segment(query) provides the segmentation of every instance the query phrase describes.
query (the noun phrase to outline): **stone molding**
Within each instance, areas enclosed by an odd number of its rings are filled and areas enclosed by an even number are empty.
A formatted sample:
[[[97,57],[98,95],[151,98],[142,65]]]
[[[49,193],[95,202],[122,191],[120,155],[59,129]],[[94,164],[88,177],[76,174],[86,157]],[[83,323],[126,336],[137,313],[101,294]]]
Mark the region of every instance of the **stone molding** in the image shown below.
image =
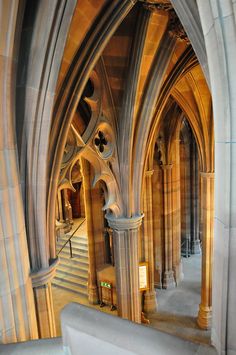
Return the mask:
[[[41,269],[38,271],[34,273],[31,273],[31,277],[32,283],[33,288],[39,287],[45,285],[51,281],[51,280],[55,275],[57,267],[59,263],[59,258],[56,258],[51,265],[47,268]]]
[[[169,19],[168,30],[171,35],[182,41],[186,41],[188,44],[190,43],[184,28],[183,27],[172,5],[169,1],[164,1],[146,0],[140,0],[143,4],[144,8],[148,9],[150,11],[164,11],[169,13]]]
[[[154,172],[154,170],[149,170],[145,171],[145,176],[152,176]]]
[[[160,165],[163,170],[171,170],[173,166],[173,164],[162,164],[164,165]]]
[[[215,177],[215,173],[213,172],[200,172],[200,176],[204,178],[209,178],[214,179]]]
[[[159,10],[164,11],[170,11],[168,10],[173,9],[172,4],[167,0],[163,1],[157,0],[138,0],[143,3],[143,6],[147,9],[151,11],[155,11]]]
[[[143,217],[144,217],[144,214],[141,215],[135,216],[134,216],[130,218],[122,217],[117,218],[112,215],[107,215],[105,216],[108,222],[110,228],[111,228],[114,230],[123,231],[128,230],[137,229],[141,226]]]

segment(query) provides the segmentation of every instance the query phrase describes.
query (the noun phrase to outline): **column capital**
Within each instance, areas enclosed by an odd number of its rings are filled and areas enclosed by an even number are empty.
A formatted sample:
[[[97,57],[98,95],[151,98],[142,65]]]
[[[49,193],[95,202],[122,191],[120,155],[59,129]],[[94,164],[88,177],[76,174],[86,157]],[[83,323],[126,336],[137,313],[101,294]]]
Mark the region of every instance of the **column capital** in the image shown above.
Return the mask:
[[[40,269],[39,271],[32,273],[31,274],[32,285],[33,287],[34,288],[45,285],[46,284],[51,281],[51,279],[55,276],[56,270],[57,267],[59,263],[59,259],[57,257],[53,262],[48,268]]]
[[[213,172],[200,172],[200,176],[204,178],[214,179],[215,175],[215,173]]]
[[[160,166],[162,167],[161,168],[164,170],[168,170],[172,169],[173,165],[174,164],[164,164]]]
[[[168,11],[173,8],[170,2],[166,0],[167,1],[153,0],[139,0],[142,4],[143,2],[143,6],[150,11],[157,11],[159,10],[164,11]]]
[[[141,226],[143,217],[144,217],[144,214],[140,215],[134,216],[130,218],[124,217],[115,217],[112,215],[107,215],[105,216],[108,222],[110,228],[115,229],[113,230],[121,231],[128,230],[137,229]]]
[[[154,170],[149,170],[145,171],[145,176],[152,176],[154,172]]]

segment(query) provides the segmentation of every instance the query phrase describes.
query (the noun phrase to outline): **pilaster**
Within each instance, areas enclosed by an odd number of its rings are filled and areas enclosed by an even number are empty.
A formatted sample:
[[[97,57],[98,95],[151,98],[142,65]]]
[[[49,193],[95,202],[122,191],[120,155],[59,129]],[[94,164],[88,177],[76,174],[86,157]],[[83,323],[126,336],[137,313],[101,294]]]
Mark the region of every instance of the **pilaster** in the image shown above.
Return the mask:
[[[183,278],[183,273],[181,255],[181,203],[180,180],[180,145],[179,134],[177,138],[176,135],[172,142],[172,159],[173,165],[171,177],[171,184],[172,206],[172,239],[173,243],[172,248],[173,268],[175,281],[177,285]]]
[[[191,179],[191,164],[190,141],[190,133],[188,129],[188,125],[185,125],[184,131],[186,135],[186,140],[185,138],[180,146],[181,152],[180,151],[181,157],[181,190],[181,243],[182,245],[181,250],[181,254],[185,257],[189,257],[191,249],[191,191],[191,187],[190,183]]]
[[[192,191],[191,195],[192,207],[192,218],[191,225],[192,223],[191,230],[192,228],[191,239],[191,253],[194,254],[200,254],[201,252],[201,245],[199,236],[199,208],[198,204],[199,198],[199,181],[198,166],[198,162],[197,147],[195,142],[193,143],[192,144],[191,165],[191,171]]]
[[[171,164],[164,164],[161,166],[163,170],[164,206],[164,227],[165,243],[164,241],[165,258],[164,256],[165,262],[163,278],[163,283],[162,287],[166,289],[171,288],[176,286],[175,279],[174,280],[173,261],[172,250],[173,246],[172,233],[172,190],[171,182],[172,178],[171,176],[171,172],[173,165]]]
[[[149,290],[144,293],[144,312],[150,313],[156,311],[157,309],[156,293],[154,287],[154,249],[153,242],[154,244],[153,237],[153,217],[152,194],[152,180],[153,170],[145,171],[145,177],[144,200],[144,218],[143,222],[144,226],[144,245],[145,261],[148,262],[149,272]]]
[[[62,193],[59,189],[57,196],[58,208],[59,220],[62,224],[64,222],[63,209],[62,202],[62,198],[61,193]]]
[[[153,219],[153,228],[154,250],[154,283],[156,288],[162,288],[162,279],[163,267],[162,244],[164,237],[163,218],[162,214],[163,214],[162,208],[163,210],[163,173],[159,165],[154,168],[152,180],[152,187]],[[155,160],[154,163],[155,165]]]
[[[64,213],[64,217],[67,224],[71,224],[73,223],[72,212],[72,208],[70,203],[68,197],[67,189],[64,189],[63,192],[63,200],[64,204],[63,202]]]
[[[209,329],[211,325],[212,311],[212,258],[213,242],[214,210],[214,173],[207,173],[201,172],[201,202],[203,226],[202,243],[202,274],[201,297],[201,303],[199,307],[198,319],[197,320],[199,327],[203,329]]]

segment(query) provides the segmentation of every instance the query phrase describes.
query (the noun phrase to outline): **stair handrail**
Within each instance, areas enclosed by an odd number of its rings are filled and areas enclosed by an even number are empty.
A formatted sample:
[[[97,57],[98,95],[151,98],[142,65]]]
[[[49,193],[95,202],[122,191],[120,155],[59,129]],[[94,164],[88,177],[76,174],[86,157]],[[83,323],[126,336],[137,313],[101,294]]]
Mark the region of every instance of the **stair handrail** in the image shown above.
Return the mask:
[[[82,222],[79,225],[73,232],[71,235],[61,248],[57,254],[57,257],[64,248],[67,244],[69,241],[70,249],[70,255],[71,259],[73,257],[72,253],[72,249],[71,240],[72,238],[75,234],[85,221],[85,217]],[[65,235],[67,235],[66,233]]]

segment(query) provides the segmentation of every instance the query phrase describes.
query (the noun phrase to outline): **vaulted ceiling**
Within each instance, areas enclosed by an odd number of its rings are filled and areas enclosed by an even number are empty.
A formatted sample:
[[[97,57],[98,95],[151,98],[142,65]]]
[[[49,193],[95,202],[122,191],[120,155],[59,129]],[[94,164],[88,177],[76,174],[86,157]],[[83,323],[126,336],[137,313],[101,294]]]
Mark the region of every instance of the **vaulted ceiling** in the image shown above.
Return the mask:
[[[71,158],[66,169],[61,171],[61,182],[68,178],[69,165],[74,163],[82,154],[95,168],[94,184],[99,179],[115,182],[111,189],[114,196],[106,206],[115,209],[119,215],[131,215],[139,210],[143,174],[149,156],[153,150],[158,132],[168,106],[174,100],[191,125],[201,154],[201,169],[208,171],[214,170],[213,147],[213,123],[211,97],[204,75],[187,36],[170,2],[164,1],[138,1],[133,7],[126,0],[120,8],[122,21],[113,20],[115,24],[109,32],[109,22],[104,31],[93,34],[93,27],[99,17],[101,22],[109,21],[109,10],[112,18],[112,6],[105,1],[79,1],[76,7],[69,31],[59,75],[55,105],[55,116],[62,111],[61,102],[68,101],[73,102],[67,122],[71,122],[73,133],[76,137],[76,150],[68,139],[66,153],[71,149]],[[71,81],[71,74],[79,64],[77,59],[84,52],[89,59],[91,69],[77,74],[77,80]],[[105,149],[106,154],[102,153],[95,144],[103,134],[111,150]],[[82,77],[84,84],[77,90]],[[118,5],[114,1],[113,8]],[[92,43],[89,52],[86,52]]]

